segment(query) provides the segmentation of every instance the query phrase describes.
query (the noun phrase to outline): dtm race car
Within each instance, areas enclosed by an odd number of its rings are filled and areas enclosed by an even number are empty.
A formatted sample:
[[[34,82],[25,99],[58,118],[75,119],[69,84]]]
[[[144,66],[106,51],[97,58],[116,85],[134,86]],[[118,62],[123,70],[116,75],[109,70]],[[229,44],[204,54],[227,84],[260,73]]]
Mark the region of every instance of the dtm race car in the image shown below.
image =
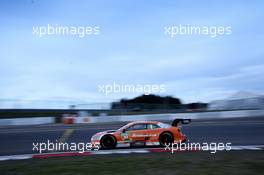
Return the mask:
[[[152,146],[156,145],[165,146],[171,143],[177,143],[186,141],[187,137],[181,132],[181,128],[180,124],[186,124],[190,123],[191,119],[175,119],[171,125],[156,121],[142,121],[132,122],[122,127],[117,130],[110,130],[97,133],[91,137],[91,143],[97,146],[102,149],[112,149],[116,147],[123,147],[130,146],[128,147],[139,146]]]

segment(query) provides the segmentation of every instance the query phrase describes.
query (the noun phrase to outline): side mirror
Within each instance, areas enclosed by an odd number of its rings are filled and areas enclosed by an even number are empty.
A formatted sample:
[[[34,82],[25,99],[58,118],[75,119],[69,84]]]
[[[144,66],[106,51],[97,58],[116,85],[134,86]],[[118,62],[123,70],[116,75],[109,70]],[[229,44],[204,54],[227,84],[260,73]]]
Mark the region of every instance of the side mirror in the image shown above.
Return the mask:
[[[121,132],[124,133],[128,130],[125,129]]]

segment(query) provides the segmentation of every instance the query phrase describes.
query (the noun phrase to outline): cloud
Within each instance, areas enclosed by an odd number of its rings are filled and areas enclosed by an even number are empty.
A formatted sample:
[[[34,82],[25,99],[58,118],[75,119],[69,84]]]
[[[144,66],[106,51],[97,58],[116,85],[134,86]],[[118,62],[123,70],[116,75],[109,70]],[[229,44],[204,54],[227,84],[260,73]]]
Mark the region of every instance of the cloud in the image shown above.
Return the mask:
[[[119,83],[146,84],[165,84],[167,92],[163,95],[172,95],[182,98],[185,102],[198,101],[210,101],[216,99],[221,99],[239,90],[247,90],[255,92],[262,92],[263,86],[263,38],[263,3],[232,2],[227,5],[221,2],[209,4],[204,1],[199,3],[171,2],[153,3],[143,2],[137,3],[114,1],[103,7],[101,2],[93,2],[89,4],[85,1],[81,3],[71,2],[70,4],[50,1],[42,2],[37,1],[33,6],[21,3],[19,5],[3,3],[0,7],[0,19],[1,23],[0,32],[1,41],[0,66],[0,95],[2,99],[32,100],[27,105],[33,104],[34,99],[46,101],[59,99],[63,101],[86,102],[108,102],[126,97],[130,98],[141,94],[114,94],[106,96],[98,92],[98,85],[115,82]],[[37,38],[31,34],[33,26],[48,24],[79,25],[99,25],[101,29],[101,36],[83,39],[71,37],[49,37]],[[163,29],[164,25],[176,25],[179,24],[212,25],[232,25],[232,35],[217,38],[184,36],[174,39],[165,37]],[[137,8],[136,12],[131,7]]]

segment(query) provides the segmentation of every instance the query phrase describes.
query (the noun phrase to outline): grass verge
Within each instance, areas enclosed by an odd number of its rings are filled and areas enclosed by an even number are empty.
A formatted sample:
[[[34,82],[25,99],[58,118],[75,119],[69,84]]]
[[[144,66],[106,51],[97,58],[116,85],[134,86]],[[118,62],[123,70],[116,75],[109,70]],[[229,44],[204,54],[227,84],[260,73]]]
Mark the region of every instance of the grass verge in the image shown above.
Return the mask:
[[[234,175],[255,174],[264,174],[264,151],[231,151],[229,152],[219,152],[215,154],[212,154],[208,152],[183,152],[171,154],[169,153],[141,154],[136,154],[124,155],[120,154],[114,155],[101,155],[74,157],[67,157],[43,159],[15,160],[0,162],[0,174],[20,174],[18,175],[29,174],[40,175],[63,174],[67,175],[72,174],[76,175],[89,174],[103,175],[112,174],[128,175],[133,174],[155,175],[174,174],[189,175],[187,174],[205,175],[209,174],[214,175],[230,174]]]

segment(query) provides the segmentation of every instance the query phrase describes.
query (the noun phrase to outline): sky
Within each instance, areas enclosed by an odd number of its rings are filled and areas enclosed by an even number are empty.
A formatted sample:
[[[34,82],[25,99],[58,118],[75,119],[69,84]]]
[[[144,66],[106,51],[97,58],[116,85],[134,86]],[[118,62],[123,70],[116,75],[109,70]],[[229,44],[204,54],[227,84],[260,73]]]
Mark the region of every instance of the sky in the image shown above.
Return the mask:
[[[264,43],[264,1],[230,1],[224,0],[220,1],[162,0],[149,1],[145,0],[93,0],[0,0],[0,6],[0,100],[0,107],[33,107],[37,104],[45,106],[50,105],[56,106],[72,104],[89,104],[106,103],[118,100],[122,98],[131,98],[143,94],[123,92],[106,94],[99,91],[98,86],[116,83],[120,84],[147,85],[165,85],[165,92],[155,93],[159,95],[169,95],[180,98],[184,103],[193,102],[208,102],[220,99],[224,99],[239,91],[247,91],[263,95],[264,82],[264,52],[263,47]],[[229,35],[222,35],[214,38],[204,35],[183,35],[172,38],[164,35],[164,26],[178,26],[179,24],[184,25],[207,26],[231,26],[233,32]],[[56,35],[39,37],[33,34],[33,27],[40,26],[46,26],[51,25],[74,26],[100,26],[100,35],[90,35],[82,38],[74,36],[62,36]]]

